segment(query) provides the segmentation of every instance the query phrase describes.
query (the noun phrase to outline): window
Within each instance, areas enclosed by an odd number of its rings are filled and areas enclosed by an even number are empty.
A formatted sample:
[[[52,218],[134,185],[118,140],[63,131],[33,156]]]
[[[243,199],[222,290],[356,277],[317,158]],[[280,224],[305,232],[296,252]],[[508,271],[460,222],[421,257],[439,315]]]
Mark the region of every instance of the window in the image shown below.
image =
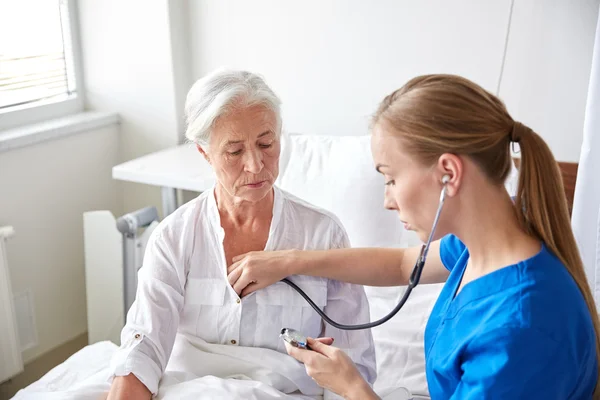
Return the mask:
[[[0,4],[0,130],[69,114],[82,110],[83,104],[80,94],[80,85],[78,69],[76,45],[75,0],[2,0]]]

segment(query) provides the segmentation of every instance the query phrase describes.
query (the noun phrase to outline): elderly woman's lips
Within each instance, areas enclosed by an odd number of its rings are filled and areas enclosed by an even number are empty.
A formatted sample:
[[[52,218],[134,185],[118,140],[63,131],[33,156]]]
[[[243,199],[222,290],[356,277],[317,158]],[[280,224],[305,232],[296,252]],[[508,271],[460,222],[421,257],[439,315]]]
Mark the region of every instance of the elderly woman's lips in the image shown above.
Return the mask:
[[[259,188],[263,186],[266,182],[267,181],[262,181],[254,183],[250,184],[245,185],[251,188]]]

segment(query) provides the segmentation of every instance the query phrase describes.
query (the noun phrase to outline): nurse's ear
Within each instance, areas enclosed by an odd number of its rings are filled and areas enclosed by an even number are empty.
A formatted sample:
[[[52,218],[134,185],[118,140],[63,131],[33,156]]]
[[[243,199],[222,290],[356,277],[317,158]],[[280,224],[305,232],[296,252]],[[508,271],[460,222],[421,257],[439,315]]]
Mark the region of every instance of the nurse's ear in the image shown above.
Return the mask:
[[[458,192],[462,178],[463,170],[463,160],[457,155],[449,153],[446,153],[441,155],[436,166],[440,184],[446,187],[446,195],[451,197],[455,196]]]

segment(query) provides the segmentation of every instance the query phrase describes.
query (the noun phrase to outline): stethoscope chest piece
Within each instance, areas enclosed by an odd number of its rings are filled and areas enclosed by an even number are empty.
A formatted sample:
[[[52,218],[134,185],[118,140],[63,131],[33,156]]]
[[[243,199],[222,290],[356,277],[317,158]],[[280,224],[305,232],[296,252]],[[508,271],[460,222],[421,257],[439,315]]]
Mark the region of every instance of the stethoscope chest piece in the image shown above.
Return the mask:
[[[304,349],[308,349],[307,337],[295,330],[290,328],[283,328],[280,333],[280,337],[284,340],[291,345],[295,347]]]

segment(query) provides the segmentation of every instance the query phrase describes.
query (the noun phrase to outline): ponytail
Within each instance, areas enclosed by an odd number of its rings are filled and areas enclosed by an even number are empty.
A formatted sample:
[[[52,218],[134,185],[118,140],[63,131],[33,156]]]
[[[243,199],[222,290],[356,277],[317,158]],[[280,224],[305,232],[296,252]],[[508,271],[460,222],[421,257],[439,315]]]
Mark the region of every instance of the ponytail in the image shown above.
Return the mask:
[[[511,141],[519,143],[521,151],[521,158],[518,187],[515,205],[518,220],[524,229],[531,235],[540,239],[565,266],[582,293],[590,312],[596,334],[596,354],[600,366],[600,323],[594,299],[586,277],[583,264],[570,223],[570,219],[567,201],[564,190],[560,169],[545,141],[537,134],[519,122],[515,122],[513,127]],[[600,400],[600,371],[593,397]]]

